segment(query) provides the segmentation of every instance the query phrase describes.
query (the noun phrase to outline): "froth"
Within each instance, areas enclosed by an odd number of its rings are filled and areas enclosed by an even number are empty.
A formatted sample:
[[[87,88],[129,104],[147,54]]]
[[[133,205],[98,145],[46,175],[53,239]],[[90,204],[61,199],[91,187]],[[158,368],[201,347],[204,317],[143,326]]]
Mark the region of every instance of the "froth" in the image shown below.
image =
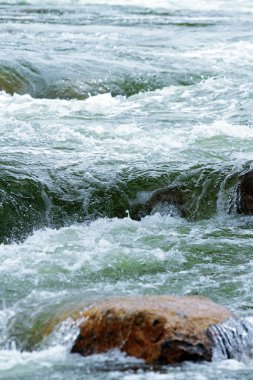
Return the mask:
[[[151,0],[89,0],[58,0],[54,1],[50,0],[45,0],[44,3],[47,4],[88,4],[97,5],[101,4],[112,5],[136,6],[148,8],[160,8],[172,10],[173,9],[187,9],[209,11],[227,10],[227,1],[223,0],[215,0],[210,3],[203,0],[197,0],[193,2],[190,2],[186,0],[174,0],[170,1],[164,0],[158,0],[155,2]],[[243,0],[236,0],[230,5],[230,9],[238,9],[238,5],[242,11],[252,12],[253,8],[247,1]],[[40,3],[40,0],[25,0],[21,3],[28,4],[36,4]],[[7,4],[16,4],[20,2],[17,0],[7,0]]]

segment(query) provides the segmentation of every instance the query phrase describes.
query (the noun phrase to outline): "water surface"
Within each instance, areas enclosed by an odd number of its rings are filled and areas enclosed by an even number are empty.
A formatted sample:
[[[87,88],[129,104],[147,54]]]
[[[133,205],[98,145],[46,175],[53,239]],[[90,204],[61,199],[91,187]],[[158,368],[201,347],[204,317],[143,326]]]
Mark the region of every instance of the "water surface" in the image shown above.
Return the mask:
[[[112,0],[14,1],[0,2],[0,244],[0,281],[1,297],[0,322],[0,377],[4,379],[118,379],[131,380],[154,379],[251,379],[252,362],[228,360],[219,363],[185,364],[174,367],[152,368],[117,351],[85,358],[68,354],[77,332],[70,320],[58,325],[48,337],[43,337],[43,329],[55,318],[68,310],[91,304],[94,300],[119,295],[160,294],[188,295],[197,294],[207,296],[247,319],[252,319],[253,217],[237,214],[234,206],[235,190],[239,174],[252,168],[253,148],[252,105],[253,6],[249,0],[223,1],[155,1]],[[155,190],[169,187],[179,190],[186,201],[186,211],[183,216],[174,206],[156,205],[147,216],[143,207]]]

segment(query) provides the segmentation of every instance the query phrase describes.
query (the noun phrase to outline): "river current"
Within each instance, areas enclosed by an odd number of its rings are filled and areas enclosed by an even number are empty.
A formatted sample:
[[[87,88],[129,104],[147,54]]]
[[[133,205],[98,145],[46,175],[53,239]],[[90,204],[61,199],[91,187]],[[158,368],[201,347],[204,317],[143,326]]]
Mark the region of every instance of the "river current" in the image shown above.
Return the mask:
[[[238,176],[253,167],[253,92],[252,88],[253,52],[253,3],[249,0],[212,0],[107,0],[6,0],[0,2],[0,334],[0,378],[13,380],[68,379],[177,380],[252,379],[253,362],[230,360],[199,364],[185,363],[179,366],[158,368],[150,367],[117,351],[84,358],[68,353],[78,331],[69,319],[58,324],[48,336],[43,333],[53,319],[81,305],[88,305],[98,299],[119,295],[160,294],[189,295],[197,294],[207,296],[249,321],[253,321],[253,217],[236,214],[234,203]],[[182,215],[174,205],[158,204],[145,213],[145,204],[156,190],[170,187],[181,192],[187,207]]]

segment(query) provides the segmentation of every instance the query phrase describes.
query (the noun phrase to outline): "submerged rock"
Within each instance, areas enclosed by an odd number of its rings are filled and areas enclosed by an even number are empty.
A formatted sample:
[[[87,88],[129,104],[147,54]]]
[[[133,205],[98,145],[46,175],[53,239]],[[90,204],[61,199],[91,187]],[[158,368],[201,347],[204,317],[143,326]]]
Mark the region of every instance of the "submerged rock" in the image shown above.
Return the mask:
[[[172,215],[173,216],[178,215],[187,219],[191,219],[208,218],[220,207],[218,193],[222,191],[224,198],[224,205],[229,213],[234,212],[247,215],[253,215],[253,169],[243,174],[232,173],[225,180],[220,172],[223,182],[219,182],[219,177],[216,181],[210,180],[210,173],[203,173],[204,180],[196,180],[196,183],[189,184],[186,177],[186,182],[180,181],[176,184],[171,184],[167,187],[159,188],[153,191],[138,210],[131,210],[135,220],[140,218],[158,211],[158,212]],[[224,197],[228,197],[227,204]]]
[[[188,297],[165,296],[147,296],[115,298],[101,302],[93,306],[83,313],[84,320],[80,326],[80,332],[70,352],[86,356],[96,353],[102,353],[114,348],[117,348],[131,356],[145,360],[146,363],[171,364],[187,360],[197,361],[202,360],[212,361],[214,345],[219,345],[219,336],[224,336],[219,331],[219,327],[234,317],[228,310],[205,298],[192,296]]]
[[[253,215],[253,170],[251,170],[246,173],[240,176],[239,178],[239,182],[237,190],[237,212],[249,215]]]
[[[157,206],[158,205],[168,205],[172,206],[170,211],[173,215],[173,211],[179,214],[180,216],[185,217],[187,216],[186,206],[187,202],[187,198],[183,192],[182,189],[178,188],[174,188],[166,187],[168,188],[159,189],[154,192],[145,205],[144,209],[147,214],[150,214]]]

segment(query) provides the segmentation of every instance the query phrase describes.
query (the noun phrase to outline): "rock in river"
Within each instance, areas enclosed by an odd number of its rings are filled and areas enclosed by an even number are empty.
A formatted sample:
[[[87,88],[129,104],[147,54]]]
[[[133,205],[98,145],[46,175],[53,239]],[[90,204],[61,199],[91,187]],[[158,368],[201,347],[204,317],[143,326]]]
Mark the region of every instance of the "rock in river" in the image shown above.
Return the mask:
[[[228,310],[206,298],[194,296],[180,297],[164,295],[160,296],[143,296],[114,298],[97,303],[83,313],[84,319],[80,326],[80,332],[72,348],[72,353],[78,353],[82,355],[88,355],[105,352],[116,347],[131,356],[144,359],[146,363],[171,364],[187,360],[204,360],[211,361],[213,357],[213,349],[215,344],[219,343],[219,337],[223,345],[225,335],[229,336],[226,330],[223,335],[222,325],[235,318]],[[229,338],[230,351],[225,348],[224,357],[232,357],[233,346],[242,344],[234,331]]]
[[[239,182],[237,190],[237,212],[249,215],[253,215],[253,170],[251,170],[246,173],[242,174],[239,178]]]

